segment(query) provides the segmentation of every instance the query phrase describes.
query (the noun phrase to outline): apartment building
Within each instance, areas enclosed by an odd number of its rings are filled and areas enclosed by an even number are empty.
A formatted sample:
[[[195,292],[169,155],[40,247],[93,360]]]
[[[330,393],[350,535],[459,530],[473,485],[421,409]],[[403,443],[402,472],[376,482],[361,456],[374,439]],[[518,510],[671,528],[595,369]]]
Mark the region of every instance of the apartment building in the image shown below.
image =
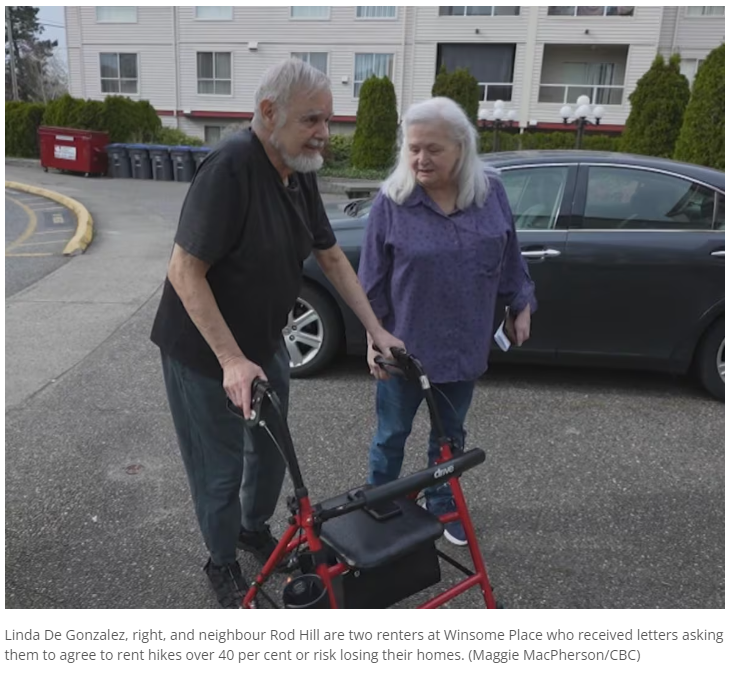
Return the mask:
[[[215,143],[224,127],[252,119],[253,95],[261,73],[269,66],[293,54],[326,72],[331,79],[334,99],[333,132],[353,129],[361,84],[370,74],[386,75],[393,81],[401,113],[413,102],[429,97],[437,71],[443,63],[449,69],[466,66],[479,81],[482,104],[488,111],[496,100],[503,100],[521,127],[562,128],[560,109],[585,94],[606,110],[602,123],[607,130],[620,131],[630,111],[629,96],[657,53],[681,53],[683,73],[692,81],[700,63],[710,50],[724,41],[724,6],[689,7],[609,6],[418,6],[142,7],[65,7],[71,95],[98,100],[115,93],[150,100],[165,124]]]

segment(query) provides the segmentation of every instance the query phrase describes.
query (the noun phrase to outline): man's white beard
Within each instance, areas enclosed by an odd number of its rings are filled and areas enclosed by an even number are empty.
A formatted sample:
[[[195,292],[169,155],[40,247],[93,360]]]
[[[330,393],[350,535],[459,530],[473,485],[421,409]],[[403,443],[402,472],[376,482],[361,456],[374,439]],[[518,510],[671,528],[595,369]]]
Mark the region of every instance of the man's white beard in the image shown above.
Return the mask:
[[[285,152],[279,143],[275,133],[270,138],[270,142],[279,153],[287,166],[293,171],[301,173],[309,173],[318,171],[323,165],[324,159],[319,152],[311,156],[303,154],[295,157],[290,155]]]

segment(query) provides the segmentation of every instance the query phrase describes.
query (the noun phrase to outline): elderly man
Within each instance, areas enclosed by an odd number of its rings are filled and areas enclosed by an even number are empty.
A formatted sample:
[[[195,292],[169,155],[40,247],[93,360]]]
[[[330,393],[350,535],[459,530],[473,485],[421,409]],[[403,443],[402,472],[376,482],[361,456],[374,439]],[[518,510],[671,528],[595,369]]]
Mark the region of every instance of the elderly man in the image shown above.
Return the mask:
[[[275,509],[281,490],[285,469],[282,457],[262,430],[247,431],[241,419],[227,409],[226,396],[248,416],[250,412],[251,385],[256,376],[269,381],[287,411],[289,389],[289,357],[281,334],[300,289],[303,262],[312,251],[324,272],[382,350],[404,345],[380,326],[354,272],[336,241],[321,201],[314,172],[320,168],[332,110],[332,96],[326,75],[294,58],[267,70],[255,95],[255,111],[251,129],[228,136],[201,164],[184,201],[162,296],[151,338],[160,348],[168,398],[200,528],[210,556],[204,568],[222,607],[238,607],[246,588],[236,556],[236,548],[249,551],[263,563],[277,545],[267,524]]]

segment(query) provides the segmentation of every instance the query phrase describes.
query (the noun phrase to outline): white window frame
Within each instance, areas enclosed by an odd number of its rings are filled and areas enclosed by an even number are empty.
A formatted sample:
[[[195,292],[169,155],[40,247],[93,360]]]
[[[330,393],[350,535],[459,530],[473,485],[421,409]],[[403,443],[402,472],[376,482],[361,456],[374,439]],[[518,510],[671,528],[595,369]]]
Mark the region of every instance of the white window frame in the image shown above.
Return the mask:
[[[223,136],[226,126],[218,124],[213,125],[204,125],[203,132],[203,140],[206,145],[214,145],[220,142]],[[206,131],[209,129],[218,129],[219,136],[217,141],[208,141]]]
[[[361,7],[371,7],[369,6],[355,6],[355,19],[358,21],[394,21],[398,19],[398,6],[392,6],[394,10],[394,16],[389,16],[377,17],[359,16],[358,13]]]
[[[359,100],[359,91],[356,95],[355,90],[357,83],[359,83],[361,87],[365,80],[356,80],[357,62],[357,56],[380,55],[391,56],[391,72],[389,77],[393,83],[394,81],[396,70],[396,54],[393,52],[356,52],[353,56],[353,88],[352,92],[353,100]]]
[[[96,20],[97,23],[126,24],[138,23],[138,6],[121,6],[120,8],[127,10],[134,10],[134,19],[124,20],[99,18],[99,10],[108,10],[113,8],[105,6],[96,6],[95,10]]]
[[[289,16],[290,20],[299,21],[326,21],[330,20],[331,14],[331,9],[329,6],[325,7],[319,7],[322,9],[327,9],[326,16],[294,16],[294,10],[298,8],[297,6],[290,6],[290,11]]]
[[[685,8],[685,13],[688,18],[695,19],[699,18],[702,19],[724,17],[725,15],[725,6],[689,6]],[[721,9],[723,10],[722,14],[708,13],[707,9]],[[691,11],[693,10],[701,10],[699,13]]]
[[[233,6],[226,6],[230,11],[230,16],[226,17],[211,17],[199,16],[198,11],[200,8],[206,9],[209,7],[201,6],[194,6],[194,16],[195,20],[200,21],[233,21]]]
[[[311,65],[311,54],[324,54],[326,58],[326,69],[324,72],[325,76],[329,74],[330,55],[329,52],[321,51],[314,51],[311,50],[307,51],[301,51],[291,52],[290,55],[293,58],[301,58],[296,55],[303,54],[307,54],[307,60],[301,59],[310,65]]]
[[[140,61],[138,52],[115,51],[117,52],[99,52],[99,78],[100,90],[102,94],[107,95],[136,96],[140,96]],[[103,77],[101,71],[101,60],[102,54],[112,54],[116,56],[117,60],[117,67],[118,77],[114,78]],[[135,56],[136,74],[136,78],[124,78],[121,76],[120,55],[131,55]],[[109,81],[115,81],[119,82],[119,91],[115,92],[105,92],[102,86],[102,82],[106,80]],[[125,92],[121,91],[121,80],[130,81],[134,80],[136,83],[136,90],[133,92]]]
[[[195,52],[196,78],[196,88],[197,96],[210,97],[226,97],[231,98],[233,95],[233,84],[234,80],[233,65],[233,52],[229,51],[201,50]],[[206,93],[199,92],[199,84],[201,80],[214,82],[219,81],[223,82],[230,81],[230,91],[228,94]],[[200,78],[198,71],[198,54],[212,54],[213,68],[213,78]],[[216,54],[228,54],[230,61],[230,79],[215,77],[215,70]]]
[[[567,19],[576,18],[583,19],[602,18],[609,17],[607,13],[609,6],[603,6],[603,13],[599,15],[578,15],[578,6],[574,6],[574,13],[571,15],[558,15],[550,14],[550,6],[548,6],[548,16],[557,19]],[[618,14],[609,16],[611,18],[621,18],[623,19],[635,17],[636,6],[633,6],[634,11],[629,15],[622,15]]]
[[[442,15],[440,12],[440,5],[438,8],[438,15],[440,18],[459,17],[467,17],[467,16],[471,18],[492,17],[498,16],[503,17],[516,17],[521,15],[521,6],[517,6],[518,8],[518,14],[513,14],[497,15],[493,12],[497,6],[489,6],[492,10],[490,14],[467,14],[467,6],[464,6],[464,12],[461,14],[454,14]]]

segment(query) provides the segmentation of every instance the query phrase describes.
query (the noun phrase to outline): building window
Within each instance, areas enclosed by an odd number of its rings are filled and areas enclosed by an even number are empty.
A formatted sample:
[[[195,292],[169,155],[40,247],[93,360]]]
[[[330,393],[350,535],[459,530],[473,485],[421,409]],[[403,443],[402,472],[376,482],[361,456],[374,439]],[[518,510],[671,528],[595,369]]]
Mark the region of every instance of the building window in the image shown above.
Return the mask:
[[[131,53],[100,53],[101,93],[107,93],[138,94],[138,79],[137,54]]]
[[[315,20],[326,20],[330,18],[330,6],[292,6],[290,9],[290,17],[294,19]]]
[[[231,95],[232,88],[231,67],[231,52],[197,52],[197,59],[198,94],[211,95]]]
[[[137,6],[132,6],[114,7],[96,6],[96,16],[97,22],[110,23],[137,23]]]
[[[548,15],[553,16],[633,16],[635,7],[630,6],[548,6]]]
[[[704,61],[704,59],[682,59],[680,65],[680,71],[687,79],[691,87],[700,67]]]
[[[502,100],[511,102],[513,94],[513,78],[515,51],[515,44],[479,44],[460,43],[456,44],[439,44],[437,50],[437,73],[443,65],[449,73],[462,68],[468,70],[477,81],[479,85],[479,95],[482,102]]]
[[[392,80],[393,78],[393,68],[394,54],[355,54],[354,91],[354,98],[359,97],[360,88],[365,80],[370,76],[387,77]]]
[[[561,64],[558,82],[540,83],[538,98],[539,103],[574,104],[580,96],[588,96],[592,104],[611,105],[621,105],[623,94],[623,84],[615,84],[617,65],[613,63],[595,63],[565,62]]]
[[[725,12],[725,6],[696,6],[694,7],[687,7],[687,16],[697,17],[714,16],[724,16]]]
[[[207,7],[199,6],[195,6],[195,18],[199,20],[233,20],[233,6],[211,6]]]
[[[295,52],[291,54],[292,58],[296,58],[301,60],[326,74],[327,74],[328,56],[327,52]]]
[[[439,16],[518,16],[520,13],[520,6],[475,6],[457,7],[439,6]]]
[[[397,9],[396,6],[356,6],[356,17],[366,19],[392,19],[396,18],[396,13]]]
[[[220,141],[222,134],[224,128],[219,125],[204,125],[204,141],[207,146],[212,146],[216,144]]]

